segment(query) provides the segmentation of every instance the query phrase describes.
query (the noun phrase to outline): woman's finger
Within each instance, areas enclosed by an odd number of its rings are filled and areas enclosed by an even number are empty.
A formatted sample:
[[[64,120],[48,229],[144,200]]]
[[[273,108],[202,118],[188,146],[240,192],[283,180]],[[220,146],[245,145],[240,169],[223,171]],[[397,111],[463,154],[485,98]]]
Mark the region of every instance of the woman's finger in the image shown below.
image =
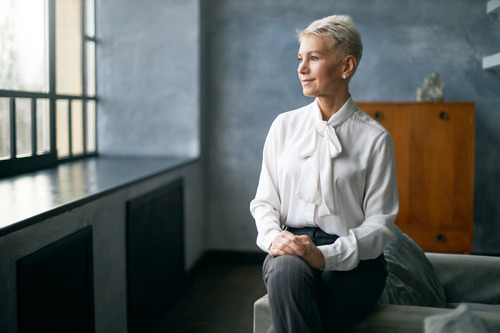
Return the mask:
[[[301,241],[299,240],[297,236],[285,230],[278,235],[274,240],[271,246],[270,252],[272,256],[274,252],[278,255],[290,254],[302,256],[305,252],[304,248]]]

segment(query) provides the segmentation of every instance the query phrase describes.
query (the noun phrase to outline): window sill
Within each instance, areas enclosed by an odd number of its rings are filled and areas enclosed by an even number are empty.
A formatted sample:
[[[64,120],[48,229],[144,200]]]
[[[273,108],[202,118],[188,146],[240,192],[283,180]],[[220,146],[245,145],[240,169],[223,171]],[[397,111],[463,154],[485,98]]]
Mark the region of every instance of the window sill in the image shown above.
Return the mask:
[[[158,158],[136,157],[108,157],[100,156],[62,164],[56,167],[0,180],[0,236],[2,236],[57,215],[117,190],[125,186],[183,166],[197,161],[197,158]]]

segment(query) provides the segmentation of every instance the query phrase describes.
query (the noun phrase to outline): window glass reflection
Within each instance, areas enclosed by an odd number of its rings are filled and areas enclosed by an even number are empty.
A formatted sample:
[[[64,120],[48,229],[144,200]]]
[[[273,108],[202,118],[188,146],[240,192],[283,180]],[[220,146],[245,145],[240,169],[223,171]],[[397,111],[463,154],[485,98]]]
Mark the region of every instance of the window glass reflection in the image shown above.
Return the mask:
[[[39,155],[47,153],[50,151],[50,123],[49,100],[47,99],[37,99],[36,105],[37,125],[37,148],[36,150]]]
[[[72,105],[71,114],[72,112],[71,123],[72,129],[71,133],[72,137],[72,155],[81,155],[84,153],[83,140],[83,119],[82,100],[73,100]]]
[[[39,92],[48,92],[48,52],[46,15],[47,1],[39,0],[0,0],[0,89],[11,90],[21,90]]]
[[[10,102],[9,98],[0,98],[0,160],[3,159],[10,158]]]
[[[57,100],[56,105],[56,121],[57,131],[56,135],[57,139],[57,154],[59,158],[65,158],[69,157],[69,114],[68,110],[69,104],[68,100]]]
[[[31,130],[32,126],[31,117],[31,99],[21,98],[15,99],[16,119],[16,157],[24,157],[32,155],[32,144]]]
[[[88,100],[86,109],[87,117],[87,126],[86,124],[87,132],[87,141],[86,143],[87,153],[92,153],[96,152],[96,104],[94,100]]]
[[[81,9],[81,0],[56,0],[56,90],[57,94],[70,95],[82,95],[82,44]]]

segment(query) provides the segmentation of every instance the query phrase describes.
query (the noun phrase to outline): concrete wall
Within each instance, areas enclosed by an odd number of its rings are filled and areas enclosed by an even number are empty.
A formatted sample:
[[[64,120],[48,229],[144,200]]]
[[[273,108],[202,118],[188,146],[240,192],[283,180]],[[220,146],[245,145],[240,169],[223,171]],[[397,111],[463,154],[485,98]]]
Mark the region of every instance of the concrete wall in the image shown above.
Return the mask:
[[[202,212],[200,208],[202,204],[201,171],[199,162],[198,162],[126,187],[62,214],[9,234],[0,238],[0,332],[17,332],[17,316],[16,261],[21,258],[42,248],[72,233],[89,225],[93,225],[93,257],[95,324],[96,332],[109,333],[120,333],[127,332],[126,254],[126,223],[126,202],[132,199],[162,187],[179,178],[184,178],[185,226],[185,249],[186,269],[191,268],[204,252],[204,225]]]
[[[445,0],[441,1],[425,0],[406,2],[395,0],[358,1],[342,0],[335,1],[319,0],[312,3],[295,0],[262,0],[246,1],[214,0],[201,3],[203,36],[202,61],[204,102],[201,109],[206,117],[208,200],[208,215],[210,223],[209,247],[223,249],[256,250],[255,242],[256,230],[247,206],[255,194],[260,168],[262,146],[272,120],[280,113],[304,105],[312,100],[303,97],[296,73],[298,44],[295,37],[295,29],[306,27],[312,20],[336,13],[351,15],[362,34],[365,50],[359,69],[351,83],[351,92],[355,100],[372,101],[414,101],[416,89],[429,73],[438,72],[446,83],[446,101],[474,101],[476,105],[476,160],[475,183],[474,251],[500,253],[500,208],[498,204],[500,176],[500,73],[481,70],[481,57],[500,52],[500,20],[486,14],[486,0]]]
[[[183,156],[194,157],[200,154],[199,141],[199,9],[197,0],[96,0],[97,22],[97,90],[99,98],[98,111],[98,147],[101,154],[123,155],[170,156]]]

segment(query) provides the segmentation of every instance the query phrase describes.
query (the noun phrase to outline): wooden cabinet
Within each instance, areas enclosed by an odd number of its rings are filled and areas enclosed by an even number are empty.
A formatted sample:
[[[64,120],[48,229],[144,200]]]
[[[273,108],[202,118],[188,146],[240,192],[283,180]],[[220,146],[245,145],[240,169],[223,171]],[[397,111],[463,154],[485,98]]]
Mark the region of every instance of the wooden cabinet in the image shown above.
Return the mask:
[[[393,139],[396,159],[396,167],[400,204],[400,210],[395,223],[427,252],[468,253],[472,250],[473,213],[475,112],[473,102],[428,103],[408,102],[356,102],[359,107],[383,125],[391,134]]]

